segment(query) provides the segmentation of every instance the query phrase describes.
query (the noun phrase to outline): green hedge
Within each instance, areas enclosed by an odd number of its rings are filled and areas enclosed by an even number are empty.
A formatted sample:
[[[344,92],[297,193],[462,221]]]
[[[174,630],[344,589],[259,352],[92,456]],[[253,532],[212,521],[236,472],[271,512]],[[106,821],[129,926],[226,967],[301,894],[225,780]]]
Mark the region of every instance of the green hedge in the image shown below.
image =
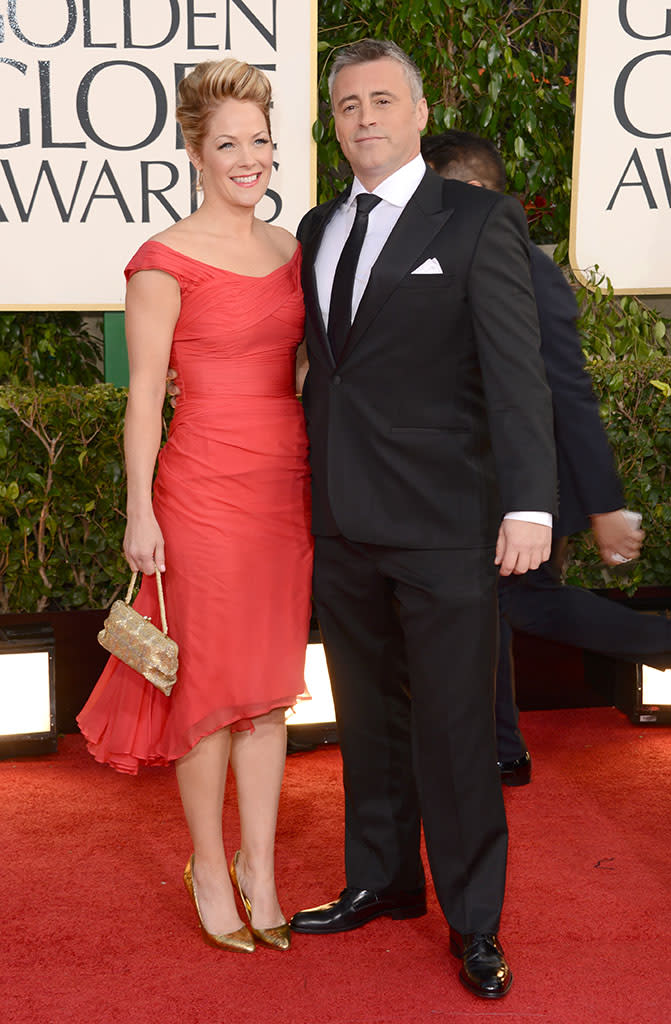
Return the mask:
[[[116,597],[128,579],[128,572],[121,550],[124,527],[124,491],[122,437],[126,392],[108,384],[89,387],[32,388],[9,386],[0,389],[0,612],[105,607]],[[671,357],[659,355],[640,363],[632,360],[592,361],[590,368],[606,425],[620,466],[629,507],[641,511],[648,534],[642,560],[623,571],[604,570],[587,533],[575,540],[569,580],[593,587],[623,587],[630,590],[642,585],[666,585],[671,576]]]
[[[91,385],[102,381],[103,339],[89,330],[82,314],[75,312],[50,312],[16,312],[0,314],[0,385],[18,384],[55,386],[59,384],[72,385]]]
[[[568,236],[580,0],[409,0],[319,0],[319,117],[314,128],[319,154],[318,185],[320,199],[327,199],[342,189],[350,176],[337,144],[330,115],[327,85],[328,65],[337,49],[365,36],[396,40],[416,61],[422,73],[430,114],[428,131],[434,133],[453,127],[471,131],[491,139],[499,148],[505,160],[510,189],[521,197],[530,215],[530,230],[535,241],[555,241]]]
[[[657,355],[643,361],[625,360],[592,360],[589,368],[600,403],[602,416],[616,457],[624,487],[627,506],[641,513],[647,534],[642,558],[623,569],[609,570],[602,565],[590,532],[574,537],[567,581],[594,588],[619,587],[630,592],[641,586],[671,584],[671,356]]]
[[[129,573],[121,552],[125,510],[122,436],[126,393],[107,384],[89,387],[71,386],[30,388],[18,386],[0,387],[0,612],[22,612],[107,606],[119,591]]]

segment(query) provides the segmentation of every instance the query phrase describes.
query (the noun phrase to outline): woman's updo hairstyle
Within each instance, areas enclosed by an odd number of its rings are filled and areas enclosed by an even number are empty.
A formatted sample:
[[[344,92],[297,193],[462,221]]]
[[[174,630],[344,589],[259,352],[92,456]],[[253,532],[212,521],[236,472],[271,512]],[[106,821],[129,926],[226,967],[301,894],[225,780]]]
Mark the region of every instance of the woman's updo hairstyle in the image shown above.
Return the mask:
[[[255,103],[263,113],[270,134],[270,120],[271,86],[268,78],[262,71],[244,62],[230,57],[218,62],[200,62],[179,84],[176,117],[181,127],[187,146],[200,155],[203,140],[207,132],[209,117],[219,103],[228,98]]]

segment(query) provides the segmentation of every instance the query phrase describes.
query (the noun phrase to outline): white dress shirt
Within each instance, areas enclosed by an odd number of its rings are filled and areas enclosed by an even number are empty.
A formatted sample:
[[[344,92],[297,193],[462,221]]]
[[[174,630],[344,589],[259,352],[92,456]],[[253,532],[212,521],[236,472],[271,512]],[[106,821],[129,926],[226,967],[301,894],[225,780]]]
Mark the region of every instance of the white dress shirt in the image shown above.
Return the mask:
[[[403,166],[378,185],[373,193],[382,200],[369,214],[367,233],[360,254],[353,289],[351,321],[353,320],[370,275],[371,270],[407,203],[416,190],[426,171],[426,165],[420,154]],[[336,268],[342,249],[354,223],[357,196],[367,191],[358,179],[354,178],[351,191],[346,202],[340,205],[325,228],[315,263],[317,291],[324,324],[328,326],[328,318],[332,286]]]
[[[369,213],[368,226],[358,262],[353,289],[351,320],[353,320],[368,282],[372,268],[409,200],[416,190],[426,172],[426,164],[419,154],[381,182],[372,192],[382,200]],[[325,228],[315,262],[315,270],[318,298],[324,324],[328,325],[330,299],[336,267],[342,250],[353,225],[356,212],[356,197],[367,190],[355,176],[348,200],[340,205]],[[504,518],[516,519],[548,526],[552,525],[551,513],[518,511],[505,514]]]

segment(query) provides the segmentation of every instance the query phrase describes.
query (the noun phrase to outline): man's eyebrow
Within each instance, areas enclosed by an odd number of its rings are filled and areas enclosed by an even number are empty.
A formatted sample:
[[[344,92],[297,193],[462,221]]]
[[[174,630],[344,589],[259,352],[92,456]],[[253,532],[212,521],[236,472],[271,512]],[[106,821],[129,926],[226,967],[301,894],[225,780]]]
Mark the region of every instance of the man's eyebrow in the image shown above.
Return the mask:
[[[371,98],[376,98],[382,96],[386,96],[394,98],[395,94],[389,90],[376,90],[370,93]],[[351,94],[341,98],[337,105],[339,106],[347,102],[360,100],[358,94]]]

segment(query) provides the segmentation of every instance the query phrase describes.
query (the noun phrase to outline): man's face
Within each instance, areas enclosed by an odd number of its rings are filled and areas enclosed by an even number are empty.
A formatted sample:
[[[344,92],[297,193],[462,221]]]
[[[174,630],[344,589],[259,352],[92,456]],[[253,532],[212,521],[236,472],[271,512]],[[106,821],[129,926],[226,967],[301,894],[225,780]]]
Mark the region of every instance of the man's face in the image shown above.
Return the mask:
[[[420,133],[427,123],[428,111],[424,97],[417,103],[413,102],[408,80],[402,65],[392,58],[385,57],[371,62],[344,67],[336,76],[333,88],[333,106],[336,134],[342,150],[354,173],[369,191],[417,155],[420,150]]]

